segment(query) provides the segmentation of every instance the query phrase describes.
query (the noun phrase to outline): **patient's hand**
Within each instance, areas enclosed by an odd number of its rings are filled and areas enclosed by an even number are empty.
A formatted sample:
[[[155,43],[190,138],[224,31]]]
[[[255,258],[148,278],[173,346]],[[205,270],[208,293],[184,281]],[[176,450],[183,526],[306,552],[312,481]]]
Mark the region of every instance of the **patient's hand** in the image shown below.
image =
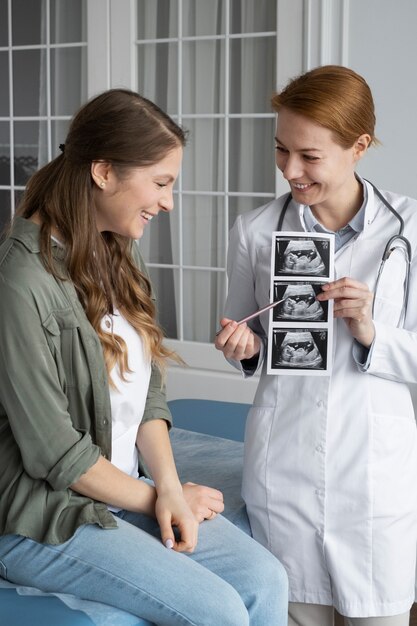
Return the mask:
[[[222,513],[224,509],[223,494],[219,490],[205,486],[196,484],[191,482],[188,482],[182,485],[184,497],[194,516],[198,523],[208,519],[213,519],[218,513]]]

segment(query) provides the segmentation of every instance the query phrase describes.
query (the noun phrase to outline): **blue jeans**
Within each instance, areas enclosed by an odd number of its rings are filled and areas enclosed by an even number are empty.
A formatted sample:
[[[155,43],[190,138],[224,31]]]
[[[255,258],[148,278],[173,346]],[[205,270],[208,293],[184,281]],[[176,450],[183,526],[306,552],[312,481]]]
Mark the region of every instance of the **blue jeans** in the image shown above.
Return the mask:
[[[118,514],[118,529],[105,530],[93,525],[83,525],[69,541],[59,545],[45,545],[20,536],[10,535],[0,537],[0,570],[6,579],[17,584],[35,587],[44,591],[72,594],[78,597],[112,605],[158,625],[231,626],[283,626],[287,624],[288,590],[286,573],[279,561],[264,548],[221,516],[199,525],[199,544],[193,554],[177,553],[162,546],[156,521],[146,516],[123,511]]]

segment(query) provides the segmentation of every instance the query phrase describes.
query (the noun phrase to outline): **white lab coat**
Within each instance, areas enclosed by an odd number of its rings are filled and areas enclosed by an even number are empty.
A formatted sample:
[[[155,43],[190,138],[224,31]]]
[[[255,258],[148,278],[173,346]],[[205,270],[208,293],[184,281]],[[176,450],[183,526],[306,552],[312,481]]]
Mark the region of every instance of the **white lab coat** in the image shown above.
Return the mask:
[[[254,536],[280,559],[287,569],[290,585],[290,601],[333,605],[345,616],[358,617],[394,615],[406,612],[414,600],[417,533],[417,432],[408,384],[417,382],[417,201],[386,192],[381,192],[405,220],[405,231],[413,250],[407,314],[403,328],[397,328],[404,296],[405,261],[402,252],[396,250],[387,261],[375,301],[375,337],[368,369],[360,365],[363,360],[359,344],[354,342],[343,320],[334,320],[333,372],[331,376],[291,376],[267,375],[263,349],[260,360],[262,371],[253,406],[250,411],[246,428],[243,491]],[[231,233],[228,262],[229,290],[225,313],[228,318],[238,319],[269,303],[271,243],[271,234],[276,228],[285,196],[260,208],[238,217]],[[398,229],[398,221],[374,194],[372,187],[367,183],[368,193],[364,229],[335,254],[335,277],[349,276],[365,283],[373,290],[379,265],[386,242]],[[292,201],[288,208],[282,229],[290,231],[304,231],[303,207]],[[269,312],[250,323],[259,336],[267,337]]]

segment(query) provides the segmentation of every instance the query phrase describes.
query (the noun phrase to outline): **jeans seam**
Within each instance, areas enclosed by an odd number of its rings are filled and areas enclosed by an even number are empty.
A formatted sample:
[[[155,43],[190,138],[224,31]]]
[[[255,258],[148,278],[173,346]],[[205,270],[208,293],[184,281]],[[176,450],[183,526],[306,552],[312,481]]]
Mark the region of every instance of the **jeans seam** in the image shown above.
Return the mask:
[[[177,616],[180,616],[185,622],[191,626],[200,626],[195,622],[190,620],[180,612],[164,601],[154,596],[151,592],[147,591],[136,585],[119,575],[113,574],[104,568],[98,565],[94,565],[78,556],[69,555],[59,550],[54,549],[54,547],[49,545],[44,545],[44,547],[59,555],[66,558],[83,564],[95,569],[106,576],[107,576],[115,581],[123,582],[126,586],[131,587],[133,591],[136,591],[148,596],[155,602],[160,604],[171,611]]]

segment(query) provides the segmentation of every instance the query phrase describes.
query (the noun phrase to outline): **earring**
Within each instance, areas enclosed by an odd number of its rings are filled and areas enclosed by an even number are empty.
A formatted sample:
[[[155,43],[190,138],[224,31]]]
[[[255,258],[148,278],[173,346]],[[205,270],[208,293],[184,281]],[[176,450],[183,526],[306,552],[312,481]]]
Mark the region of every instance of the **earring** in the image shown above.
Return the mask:
[[[99,187],[100,185],[101,190],[102,189],[106,186],[105,185],[104,181],[101,181]]]

